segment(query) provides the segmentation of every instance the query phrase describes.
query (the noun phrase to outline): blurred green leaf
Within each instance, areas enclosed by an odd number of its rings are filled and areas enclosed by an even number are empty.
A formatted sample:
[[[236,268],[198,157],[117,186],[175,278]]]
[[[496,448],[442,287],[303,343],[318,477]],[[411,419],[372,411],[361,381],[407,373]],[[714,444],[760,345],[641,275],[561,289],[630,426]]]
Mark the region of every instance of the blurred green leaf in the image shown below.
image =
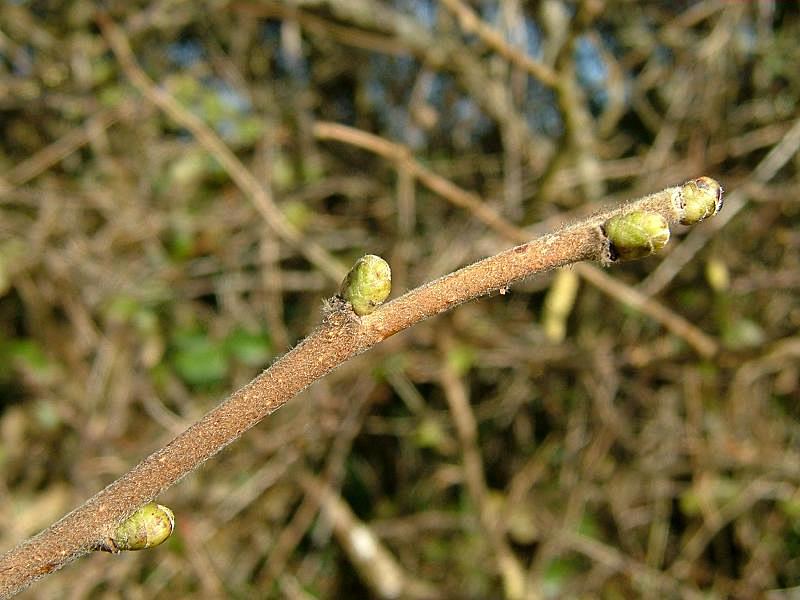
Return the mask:
[[[414,440],[417,447],[422,448],[438,449],[444,442],[447,436],[440,422],[433,417],[425,417],[419,424],[414,433]]]
[[[581,571],[580,560],[573,558],[558,558],[549,562],[544,571],[542,578],[542,592],[545,598],[562,598],[565,586],[569,584]]]
[[[226,353],[223,345],[215,342],[202,332],[194,332],[192,333],[180,333],[173,338],[173,349],[171,353],[171,362],[176,372],[186,383],[196,386],[212,385],[221,383],[227,376],[229,367]]]
[[[313,212],[305,203],[298,201],[286,201],[281,206],[281,210],[288,221],[300,231],[304,231],[311,222],[314,216]]]
[[[447,357],[448,364],[454,369],[458,376],[463,376],[471,370],[477,359],[477,355],[473,347],[466,345],[457,345],[448,352]]]
[[[762,327],[757,323],[751,320],[744,318],[734,319],[723,328],[722,335],[723,342],[728,348],[735,349],[741,349],[760,346],[765,340],[765,335]]]
[[[257,367],[264,366],[272,355],[272,345],[271,340],[267,332],[251,332],[241,328],[237,328],[230,333],[226,338],[225,343],[225,349],[230,356],[243,363],[249,366]]]
[[[111,321],[122,323],[130,322],[140,307],[140,303],[138,299],[132,296],[126,295],[119,295],[112,298],[106,306],[105,311],[106,317]]]
[[[14,368],[25,370],[28,375],[43,384],[50,382],[56,375],[56,365],[48,358],[43,349],[36,340],[29,338],[19,338],[0,344],[0,361],[6,368],[10,366]]]
[[[56,429],[61,425],[62,421],[61,417],[57,409],[52,400],[40,399],[34,404],[34,413],[39,426],[46,431],[52,431]]]

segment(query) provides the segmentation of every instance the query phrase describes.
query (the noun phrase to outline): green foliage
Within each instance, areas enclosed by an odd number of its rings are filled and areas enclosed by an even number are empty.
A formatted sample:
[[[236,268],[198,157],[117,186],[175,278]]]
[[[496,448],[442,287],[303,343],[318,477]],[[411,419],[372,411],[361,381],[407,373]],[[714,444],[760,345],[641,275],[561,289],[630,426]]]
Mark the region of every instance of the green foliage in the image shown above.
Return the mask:
[[[252,332],[242,328],[237,328],[228,335],[225,340],[225,349],[228,355],[245,365],[252,367],[262,367],[266,364],[273,354],[273,350],[271,340],[266,332]]]
[[[57,370],[52,361],[48,358],[43,349],[36,339],[28,338],[17,338],[9,340],[0,340],[0,379],[10,379],[14,377],[15,370],[21,370],[34,380],[45,384],[54,380],[57,375]]]
[[[177,374],[188,384],[197,386],[220,385],[228,374],[229,363],[223,345],[210,338],[206,332],[190,330],[188,331],[177,331],[172,339],[171,362]]]
[[[229,375],[232,359],[251,368],[264,367],[272,355],[272,349],[269,337],[265,332],[252,332],[242,328],[236,328],[221,340],[216,340],[206,332],[192,328],[185,330],[177,330],[171,341],[170,362],[178,375],[189,385],[198,386],[217,386],[224,382]]]
[[[545,598],[561,598],[565,596],[567,590],[572,582],[579,577],[584,570],[585,566],[581,560],[575,557],[568,558],[558,558],[551,561],[547,564],[542,577],[542,591]]]
[[[449,351],[447,357],[447,361],[450,367],[460,376],[466,375],[473,367],[476,363],[477,359],[477,353],[475,348],[467,345],[458,345]]]

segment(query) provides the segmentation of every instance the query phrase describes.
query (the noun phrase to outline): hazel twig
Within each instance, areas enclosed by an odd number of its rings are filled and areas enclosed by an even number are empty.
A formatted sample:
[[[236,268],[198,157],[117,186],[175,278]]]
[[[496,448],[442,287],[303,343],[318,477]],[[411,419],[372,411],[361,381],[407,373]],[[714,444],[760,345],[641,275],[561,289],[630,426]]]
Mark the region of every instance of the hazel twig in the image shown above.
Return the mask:
[[[584,260],[610,261],[610,241],[602,228],[610,219],[639,211],[658,214],[667,222],[677,222],[684,218],[683,193],[688,185],[698,186],[694,180],[685,185],[667,189],[494,255],[414,289],[396,299],[378,306],[370,313],[357,318],[348,303],[330,302],[321,324],[303,341],[279,359],[269,368],[173,440],[53,525],[0,557],[0,598],[7,598],[48,574],[103,544],[130,515],[189,473],[311,384],[341,364],[387,338],[421,321],[470,300],[506,289],[512,284],[536,273]],[[704,189],[719,193],[721,206],[721,187],[710,179]]]

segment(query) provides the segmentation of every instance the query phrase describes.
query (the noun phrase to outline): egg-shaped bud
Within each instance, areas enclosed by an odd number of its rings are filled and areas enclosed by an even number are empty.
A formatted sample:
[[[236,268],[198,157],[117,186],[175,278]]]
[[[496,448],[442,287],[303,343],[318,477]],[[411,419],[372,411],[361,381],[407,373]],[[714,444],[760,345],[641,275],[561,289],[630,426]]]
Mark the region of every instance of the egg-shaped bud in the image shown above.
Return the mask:
[[[173,512],[165,506],[152,502],[143,506],[117,527],[113,535],[101,549],[113,552],[139,550],[155,547],[165,541],[172,533],[175,521]]]
[[[612,261],[619,260],[625,261],[641,258],[654,253],[663,248],[670,239],[670,231],[666,219],[658,213],[643,211],[634,211],[613,216],[604,223],[603,228],[609,242],[609,257]]]
[[[680,198],[683,212],[680,221],[683,225],[693,225],[719,212],[723,204],[723,188],[717,181],[709,177],[704,176],[688,182],[681,187]]]
[[[391,292],[391,271],[387,262],[377,255],[366,255],[358,259],[341,284],[339,295],[345,300],[351,304],[353,310],[357,315],[362,316],[372,313],[376,307],[383,303]]]

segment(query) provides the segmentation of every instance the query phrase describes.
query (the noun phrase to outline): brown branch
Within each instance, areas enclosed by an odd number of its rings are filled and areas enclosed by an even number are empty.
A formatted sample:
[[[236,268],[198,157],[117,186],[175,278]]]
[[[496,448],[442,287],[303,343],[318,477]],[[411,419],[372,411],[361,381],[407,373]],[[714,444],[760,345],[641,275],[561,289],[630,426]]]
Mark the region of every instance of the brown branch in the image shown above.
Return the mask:
[[[302,342],[278,360],[269,368],[173,440],[53,525],[0,557],[0,598],[8,598],[33,582],[98,547],[124,519],[189,473],[311,384],[347,360],[400,331],[469,300],[505,289],[513,283],[537,273],[582,260],[608,260],[608,243],[601,225],[612,216],[638,210],[656,211],[672,224],[683,217],[676,199],[680,188],[670,188],[487,258],[413,290],[360,318],[342,300],[334,299],[326,311],[321,325]]]
[[[366,149],[378,155],[395,162],[400,167],[418,179],[421,183],[453,204],[468,210],[484,223],[508,239],[520,242],[530,237],[523,233],[520,240],[520,230],[510,223],[484,203],[478,195],[462,189],[447,179],[435,173],[413,158],[411,151],[406,147],[387,140],[379,136],[341,124],[321,121],[314,124],[313,133],[319,140],[332,139]]]
[[[320,139],[331,139],[363,148],[397,163],[398,167],[410,172],[426,187],[454,205],[466,209],[478,219],[510,242],[521,243],[530,237],[528,233],[507,220],[488,205],[477,195],[461,188],[449,180],[432,171],[414,159],[409,149],[370,133],[337,123],[317,122],[313,129],[314,135]],[[594,266],[586,264],[575,266],[578,273],[594,286],[615,299],[661,323],[666,329],[685,340],[701,356],[708,357],[717,353],[718,345],[712,338],[681,316],[655,300],[613,279]]]
[[[720,230],[738,214],[747,204],[747,191],[737,190],[727,198],[727,208],[721,219],[712,221],[710,226],[693,230],[671,256],[669,261],[662,262],[641,285],[642,293],[648,295],[658,294],[705,245],[715,232]],[[786,163],[794,157],[800,148],[800,119],[796,119],[791,127],[782,138],[764,157],[754,169],[751,178],[755,183],[766,183],[773,179]]]
[[[268,19],[278,19],[295,21],[305,29],[321,37],[328,37],[340,44],[374,52],[398,56],[408,56],[409,48],[386,34],[368,32],[358,28],[334,23],[329,19],[316,16],[308,12],[299,10],[296,6],[283,4],[267,4],[242,1],[229,3],[227,9],[253,17]],[[420,52],[415,55],[425,57]]]

